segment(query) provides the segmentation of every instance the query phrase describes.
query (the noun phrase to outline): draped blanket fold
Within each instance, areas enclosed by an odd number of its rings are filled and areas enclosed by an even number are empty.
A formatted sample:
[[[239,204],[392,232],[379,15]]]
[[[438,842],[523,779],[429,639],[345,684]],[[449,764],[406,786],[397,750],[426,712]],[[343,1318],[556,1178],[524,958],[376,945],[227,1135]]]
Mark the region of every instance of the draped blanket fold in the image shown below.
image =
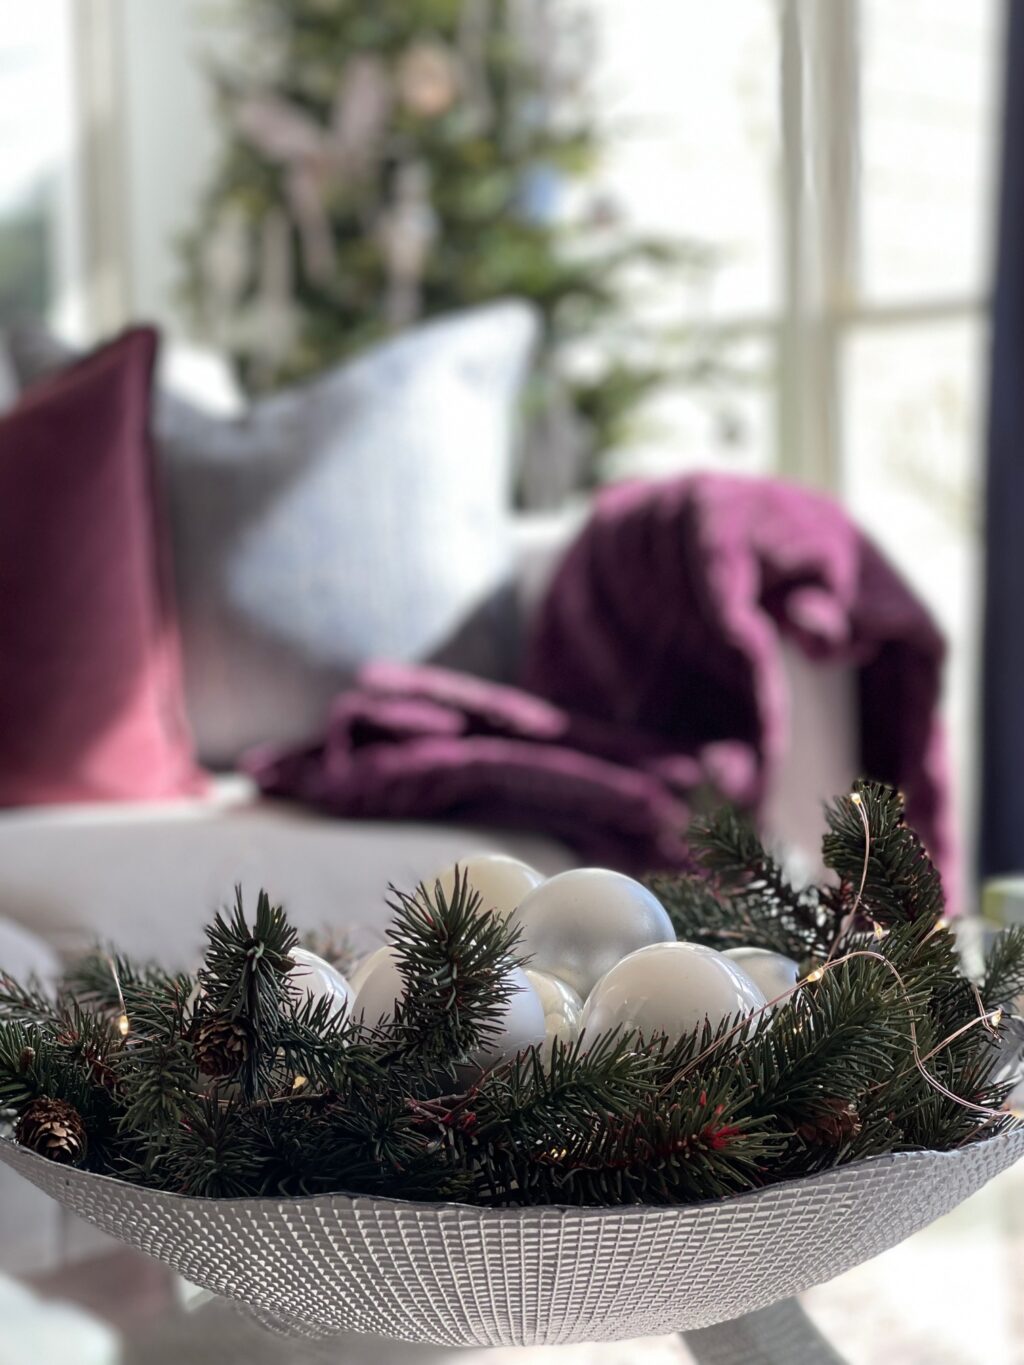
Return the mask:
[[[944,645],[922,603],[866,537],[831,499],[777,481],[704,474],[618,486],[599,496],[589,520],[562,560],[531,627],[521,688],[505,687],[427,665],[372,664],[335,700],[324,737],[300,749],[251,751],[245,764],[267,794],[303,801],[345,817],[440,819],[524,828],[565,840],[584,858],[631,871],[686,866],[685,828],[695,806],[722,798],[756,811],[788,744],[800,744],[799,717],[789,716],[780,646],[788,640],[813,660],[845,662],[857,669],[862,771],[903,789],[909,816],[951,885],[952,848],[939,702]]]

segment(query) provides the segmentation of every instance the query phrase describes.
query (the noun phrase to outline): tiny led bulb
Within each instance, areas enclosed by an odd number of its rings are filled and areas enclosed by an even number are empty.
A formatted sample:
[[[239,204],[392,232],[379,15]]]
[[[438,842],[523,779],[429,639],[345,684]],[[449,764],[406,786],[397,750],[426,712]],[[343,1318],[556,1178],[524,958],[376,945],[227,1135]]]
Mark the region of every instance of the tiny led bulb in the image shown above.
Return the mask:
[[[1002,1008],[996,1008],[988,1017],[988,1022],[992,1027],[997,1028],[1001,1023],[1004,1016],[1004,1012]]]
[[[821,980],[824,975],[824,969],[820,967],[812,971],[806,978],[806,983],[813,983]]]
[[[861,796],[859,792],[855,792],[851,794],[851,802],[856,805],[860,805],[862,801]]]
[[[873,935],[876,940],[881,940],[885,938],[889,931],[877,922],[873,922]]]
[[[117,1022],[118,1031],[122,1037],[126,1037],[130,1030],[130,1023],[127,1014],[122,1013]]]
[[[294,1091],[298,1091],[304,1088],[308,1085],[308,1078],[302,1075],[298,1074],[294,1077],[292,1089]]]

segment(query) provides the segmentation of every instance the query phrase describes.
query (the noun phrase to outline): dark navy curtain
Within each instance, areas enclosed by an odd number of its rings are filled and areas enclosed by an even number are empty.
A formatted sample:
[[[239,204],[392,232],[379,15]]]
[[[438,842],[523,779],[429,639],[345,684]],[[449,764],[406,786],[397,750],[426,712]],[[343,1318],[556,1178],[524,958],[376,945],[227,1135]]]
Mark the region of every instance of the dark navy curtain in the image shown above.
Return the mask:
[[[1007,0],[1006,76],[1002,133],[1001,180],[996,271],[994,284],[991,383],[989,415],[982,705],[982,778],[979,856],[982,876],[1024,870],[1024,2]]]

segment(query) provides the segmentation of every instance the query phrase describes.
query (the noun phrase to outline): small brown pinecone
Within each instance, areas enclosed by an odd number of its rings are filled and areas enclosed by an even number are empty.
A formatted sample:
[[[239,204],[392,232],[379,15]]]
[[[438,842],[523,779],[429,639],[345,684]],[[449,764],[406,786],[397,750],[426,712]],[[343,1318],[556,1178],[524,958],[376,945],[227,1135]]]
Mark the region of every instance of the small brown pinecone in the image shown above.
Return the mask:
[[[62,1164],[79,1165],[84,1160],[87,1150],[87,1136],[80,1114],[71,1104],[58,1100],[40,1098],[30,1103],[20,1116],[15,1129],[15,1136],[18,1143],[49,1159]]]
[[[797,1126],[797,1135],[808,1145],[837,1146],[860,1133],[861,1124],[858,1112],[852,1103],[839,1099],[832,1099],[825,1102],[825,1111]]]
[[[240,1021],[222,1016],[214,1016],[198,1024],[193,1037],[194,1054],[198,1068],[204,1075],[220,1079],[234,1076],[246,1062],[250,1051],[250,1036],[247,1027]]]

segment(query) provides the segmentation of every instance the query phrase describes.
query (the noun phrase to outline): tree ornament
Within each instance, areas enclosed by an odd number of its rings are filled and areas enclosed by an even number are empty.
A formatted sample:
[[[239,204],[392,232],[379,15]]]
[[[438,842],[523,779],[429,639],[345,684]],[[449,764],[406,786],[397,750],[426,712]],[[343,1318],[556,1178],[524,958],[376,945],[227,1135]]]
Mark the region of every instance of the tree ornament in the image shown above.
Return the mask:
[[[523,969],[517,966],[510,971],[509,980],[514,989],[498,1021],[500,1031],[491,1037],[485,1045],[473,1051],[469,1058],[470,1068],[459,1068],[459,1075],[464,1081],[473,1079],[468,1073],[491,1069],[530,1047],[543,1044],[547,1036],[545,1011],[539,994]]]
[[[360,1018],[371,1027],[383,1018],[393,1015],[396,1001],[400,999],[404,991],[404,983],[398,967],[398,954],[392,945],[384,945],[376,950],[357,967],[352,979],[353,999],[352,1008],[354,1018]]]
[[[45,1098],[39,1098],[30,1103],[21,1113],[15,1129],[16,1142],[40,1155],[61,1164],[81,1165],[87,1153],[87,1135],[81,1116],[73,1105],[64,1101]]]
[[[796,1129],[797,1135],[808,1145],[837,1147],[859,1134],[862,1126],[858,1111],[852,1103],[837,1098],[825,1101],[823,1111],[799,1124]]]
[[[225,1016],[212,1016],[198,1024],[194,1031],[193,1046],[196,1065],[204,1075],[217,1079],[225,1079],[236,1075],[248,1059],[251,1049],[251,1040],[249,1030],[240,1020]]]
[[[504,918],[515,911],[524,898],[545,880],[543,875],[529,864],[508,855],[491,853],[471,856],[442,871],[436,879],[441,885],[446,898],[450,900],[455,890],[455,877],[456,869],[466,880],[470,888],[481,896],[481,910],[494,910]],[[434,881],[427,882],[428,889],[432,889]]]
[[[638,1031],[645,1039],[664,1033],[673,1043],[709,1021],[713,1028],[736,1015],[752,1013],[766,1004],[763,993],[740,967],[719,952],[699,944],[676,942],[655,944],[633,952],[611,968],[587,997],[580,1022],[590,1038],[617,1027]]]
[[[799,964],[791,958],[777,952],[754,947],[738,947],[725,950],[724,955],[739,965],[761,990],[768,1002],[782,995],[794,988],[800,978]]]
[[[579,1035],[583,1003],[578,993],[568,984],[549,974],[527,968],[524,973],[540,999],[545,1018],[546,1040],[549,1044],[557,1039],[567,1043],[575,1042]]]
[[[407,48],[398,61],[395,73],[395,81],[400,100],[409,112],[420,118],[429,119],[438,117],[450,109],[458,96],[460,81],[456,54],[446,45],[436,41],[418,41]]]
[[[584,1000],[594,985],[613,965],[637,949],[656,943],[672,943],[676,937],[667,913],[652,892],[638,882],[618,872],[596,867],[566,871],[544,882],[521,901],[514,918],[523,928],[522,946],[534,969],[546,972],[571,985]]]
[[[305,998],[315,1001],[325,998],[331,1002],[330,1016],[341,1015],[347,1008],[353,994],[350,984],[342,974],[323,958],[305,948],[294,948],[290,955],[295,966],[288,974],[288,979]]]

